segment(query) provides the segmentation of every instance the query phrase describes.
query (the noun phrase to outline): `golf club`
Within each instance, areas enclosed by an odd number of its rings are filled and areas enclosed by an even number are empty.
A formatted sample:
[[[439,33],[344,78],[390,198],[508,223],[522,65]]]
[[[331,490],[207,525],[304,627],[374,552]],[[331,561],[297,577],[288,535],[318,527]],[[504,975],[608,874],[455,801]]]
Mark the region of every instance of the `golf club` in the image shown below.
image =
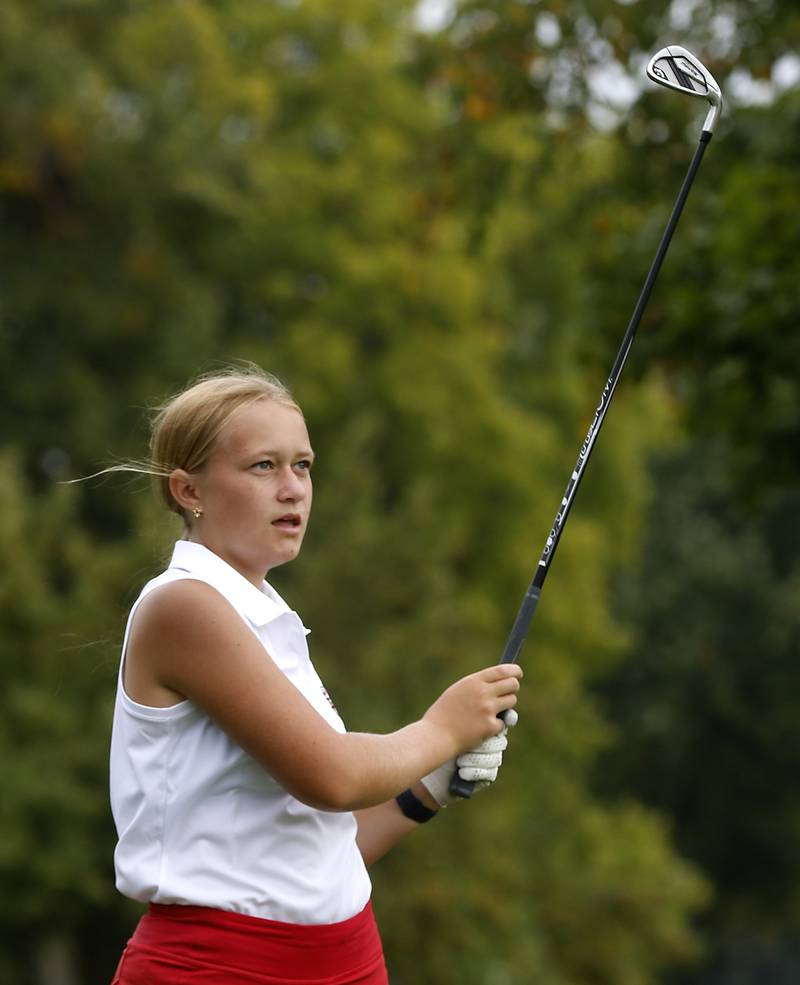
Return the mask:
[[[501,663],[517,661],[525,641],[544,583],[588,461],[608,409],[637,330],[706,148],[711,138],[722,107],[721,91],[713,76],[693,54],[679,45],[668,45],[655,54],[647,65],[646,74],[653,82],[689,95],[704,98],[711,104],[703,126],[698,145],[679,193],[608,379],[584,441],[533,577],[522,602],[501,658]],[[456,771],[449,789],[456,796],[467,798],[473,794],[474,782],[462,780]]]

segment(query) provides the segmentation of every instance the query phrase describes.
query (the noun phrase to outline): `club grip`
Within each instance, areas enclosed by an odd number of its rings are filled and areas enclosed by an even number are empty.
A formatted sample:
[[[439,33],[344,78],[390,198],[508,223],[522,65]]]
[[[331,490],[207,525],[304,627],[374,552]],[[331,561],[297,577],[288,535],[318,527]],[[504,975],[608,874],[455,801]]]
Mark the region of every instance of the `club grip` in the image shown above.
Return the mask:
[[[542,571],[546,572],[546,568],[539,567],[525,595],[508,639],[500,663],[513,663],[517,661],[523,645],[541,594],[541,586],[544,579]],[[456,769],[448,789],[453,796],[465,799],[471,798],[475,786],[474,782],[462,779]],[[497,717],[503,718],[504,712]]]
[[[470,799],[473,793],[475,785],[474,782],[462,779],[457,770],[451,781],[449,788],[450,793],[457,797],[464,799]]]

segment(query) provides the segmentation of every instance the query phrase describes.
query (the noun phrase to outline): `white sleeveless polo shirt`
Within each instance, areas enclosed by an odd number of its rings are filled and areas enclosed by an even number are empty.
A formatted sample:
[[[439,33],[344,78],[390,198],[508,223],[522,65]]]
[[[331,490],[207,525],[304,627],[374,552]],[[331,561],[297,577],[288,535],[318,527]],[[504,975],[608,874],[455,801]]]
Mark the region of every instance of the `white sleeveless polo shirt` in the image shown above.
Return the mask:
[[[199,708],[187,699],[166,709],[139,705],[124,692],[121,664],[114,713],[110,761],[111,805],[119,839],[115,852],[116,886],[125,895],[144,902],[201,905],[297,924],[323,924],[343,921],[359,913],[369,900],[371,884],[355,840],[357,827],[353,813],[324,812],[307,806],[290,795]],[[324,719],[340,733],[346,731],[310,661],[302,620],[265,581],[260,591],[214,553],[197,543],[177,542],[169,569],[146,585],[130,613],[123,646],[123,660],[132,618],[141,600],[157,586],[185,577],[210,584],[232,605],[263,644],[266,660],[271,658]]]

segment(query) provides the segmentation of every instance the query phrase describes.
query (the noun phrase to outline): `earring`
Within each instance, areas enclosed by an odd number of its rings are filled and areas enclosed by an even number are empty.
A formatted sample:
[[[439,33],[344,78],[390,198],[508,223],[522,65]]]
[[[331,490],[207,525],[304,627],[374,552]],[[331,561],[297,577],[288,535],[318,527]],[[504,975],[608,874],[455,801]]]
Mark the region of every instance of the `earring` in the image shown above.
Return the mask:
[[[202,515],[202,510],[198,507],[196,507],[192,509],[192,513],[195,519],[199,519]]]

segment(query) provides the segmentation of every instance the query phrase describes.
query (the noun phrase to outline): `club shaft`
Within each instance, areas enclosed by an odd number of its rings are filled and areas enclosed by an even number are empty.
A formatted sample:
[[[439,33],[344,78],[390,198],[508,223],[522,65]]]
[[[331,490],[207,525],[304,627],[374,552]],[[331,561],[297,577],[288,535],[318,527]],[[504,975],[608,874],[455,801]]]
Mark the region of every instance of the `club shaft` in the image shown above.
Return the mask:
[[[647,276],[602,394],[596,411],[580,450],[578,458],[540,559],[530,588],[542,588],[591,453],[611,402],[636,334],[688,196],[711,134],[703,131]],[[535,607],[526,606],[524,601],[519,613],[530,613],[530,618],[519,629],[517,633],[512,632],[501,662],[511,662],[517,659],[522,644],[515,648],[510,645],[521,633],[523,642]]]
[[[501,658],[501,663],[512,663],[518,660],[536,610],[544,583],[591,453],[604,420],[645,310],[705,151],[712,135],[710,131],[704,129],[701,136],[632,315],[593,419],[583,443],[533,577],[521,604]],[[471,797],[474,783],[461,779],[456,772],[450,787],[452,793],[461,797]]]

